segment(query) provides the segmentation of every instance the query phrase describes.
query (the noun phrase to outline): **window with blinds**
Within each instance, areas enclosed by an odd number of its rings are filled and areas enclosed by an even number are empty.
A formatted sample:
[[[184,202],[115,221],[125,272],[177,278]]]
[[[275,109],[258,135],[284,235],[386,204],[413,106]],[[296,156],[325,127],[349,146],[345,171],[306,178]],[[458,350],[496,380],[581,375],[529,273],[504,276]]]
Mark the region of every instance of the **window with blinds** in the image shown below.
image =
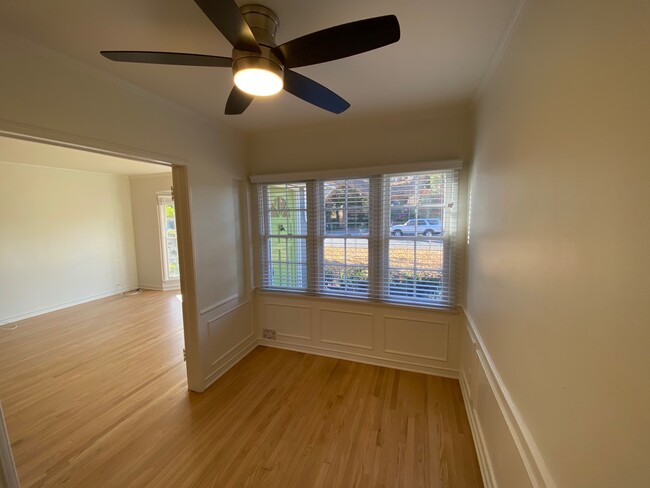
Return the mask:
[[[353,296],[368,296],[369,288],[369,237],[370,203],[369,178],[325,181],[319,182],[320,226],[319,239],[322,256],[321,280],[316,285],[316,289],[325,294]]]
[[[260,188],[261,238],[261,251],[263,266],[261,276],[264,288],[279,289],[307,289],[307,200],[305,183],[289,183],[285,184],[264,185]]]
[[[259,283],[260,289],[295,291],[316,295],[335,296],[451,308],[456,302],[456,219],[459,169],[446,169],[427,172],[370,176],[363,178],[329,179],[281,183],[259,183],[257,187],[258,196],[260,241]]]

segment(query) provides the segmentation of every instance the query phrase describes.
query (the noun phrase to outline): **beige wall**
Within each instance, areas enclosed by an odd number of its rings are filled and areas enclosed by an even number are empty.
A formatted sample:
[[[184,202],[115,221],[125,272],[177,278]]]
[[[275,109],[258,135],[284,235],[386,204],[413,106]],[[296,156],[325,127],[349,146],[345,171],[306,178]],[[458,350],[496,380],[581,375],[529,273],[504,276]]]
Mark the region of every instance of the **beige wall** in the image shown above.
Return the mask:
[[[644,1],[598,2],[583,0],[531,0],[478,107],[474,160],[471,176],[471,231],[469,247],[467,311],[513,405],[521,415],[521,425],[528,429],[551,478],[561,487],[638,487],[650,485],[650,360],[650,297],[649,263],[650,219],[648,110],[650,106],[649,3]]]
[[[161,192],[170,191],[172,184],[172,175],[168,174],[139,176],[130,178],[130,184],[131,200],[138,274],[138,286],[142,288],[159,290],[163,290],[163,275],[162,254],[157,194]]]
[[[234,221],[232,178],[245,178],[246,170],[243,155],[243,138],[238,131],[205,120],[128,84],[78,64],[73,60],[0,32],[0,108],[0,129],[32,134],[131,155],[163,160],[186,165],[188,173],[196,274],[197,303],[185,299],[184,306],[198,311],[198,324],[190,324],[186,341],[191,388],[199,390],[205,386],[206,379],[245,348],[247,343],[240,343],[239,336],[226,333],[220,338],[228,353],[218,360],[209,342],[208,323],[217,304],[237,293],[237,265],[234,259],[235,235],[221,231]],[[240,326],[248,329],[248,323]]]
[[[137,278],[130,204],[129,182],[126,176],[109,175],[51,168],[0,163],[0,270],[0,321],[10,321],[131,289],[137,284]]]
[[[249,160],[251,174],[260,174],[348,168],[454,159],[466,159],[470,152],[469,127],[470,117],[461,110],[454,110],[447,113],[437,112],[410,113],[400,116],[364,118],[294,129],[269,130],[250,136],[247,145],[247,156]]]

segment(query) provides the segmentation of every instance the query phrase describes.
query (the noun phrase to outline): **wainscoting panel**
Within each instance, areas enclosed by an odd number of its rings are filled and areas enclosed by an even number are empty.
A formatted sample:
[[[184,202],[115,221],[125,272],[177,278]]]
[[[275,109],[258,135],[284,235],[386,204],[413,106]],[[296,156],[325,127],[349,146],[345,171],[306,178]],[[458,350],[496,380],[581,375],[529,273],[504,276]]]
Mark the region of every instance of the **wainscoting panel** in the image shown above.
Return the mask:
[[[246,304],[235,308],[209,321],[208,324],[209,336],[212,354],[212,366],[216,365],[241,344],[253,336],[250,304]]]
[[[448,324],[429,321],[406,319],[393,316],[386,316],[384,320],[384,352],[411,357],[443,361],[447,361],[448,353]]]
[[[203,310],[200,316],[201,326],[207,330],[207,335],[201,345],[205,349],[202,356],[206,358],[203,365],[205,373],[204,379],[206,388],[233,366],[256,346],[257,336],[254,329],[253,312],[253,303],[251,299],[240,300],[236,295],[220,302]]]
[[[320,341],[328,344],[353,347],[368,350],[374,350],[374,315],[370,313],[364,313],[343,311],[339,311],[331,309],[321,309],[319,319]]]
[[[268,329],[275,330],[278,337],[308,340],[312,340],[312,312],[310,307],[306,306],[275,304],[269,303],[265,305],[262,315],[262,321],[260,325],[260,329]]]
[[[263,292],[259,292],[255,294],[256,323],[260,344],[408,370],[457,378],[460,365],[461,322],[459,313],[420,308],[350,300]],[[264,339],[261,331],[266,328],[276,330],[276,339]]]
[[[469,419],[486,488],[506,487],[537,488],[551,488],[555,486],[525,424],[493,365],[471,320],[466,315],[463,329],[460,377],[461,387]]]

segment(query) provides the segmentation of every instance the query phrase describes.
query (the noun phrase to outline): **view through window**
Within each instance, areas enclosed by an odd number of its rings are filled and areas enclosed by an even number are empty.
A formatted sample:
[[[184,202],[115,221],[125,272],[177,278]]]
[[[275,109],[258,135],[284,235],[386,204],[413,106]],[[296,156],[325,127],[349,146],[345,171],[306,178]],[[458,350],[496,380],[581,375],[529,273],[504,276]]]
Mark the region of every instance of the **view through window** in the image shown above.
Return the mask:
[[[312,181],[258,185],[261,246],[260,285],[263,289],[292,290],[315,294],[340,296],[451,307],[455,305],[455,252],[458,170],[452,169],[413,174],[374,176],[363,178]]]
[[[160,223],[161,236],[163,252],[163,277],[165,281],[175,280],[180,277],[179,257],[178,248],[174,205],[173,198],[169,193],[164,195],[158,195],[158,200]]]

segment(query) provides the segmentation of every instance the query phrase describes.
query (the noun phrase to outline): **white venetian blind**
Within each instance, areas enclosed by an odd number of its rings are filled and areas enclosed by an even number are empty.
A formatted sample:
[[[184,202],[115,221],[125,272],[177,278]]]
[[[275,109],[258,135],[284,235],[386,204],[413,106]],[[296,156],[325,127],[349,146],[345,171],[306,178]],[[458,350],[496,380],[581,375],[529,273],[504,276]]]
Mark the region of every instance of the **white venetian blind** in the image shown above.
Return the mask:
[[[260,287],[269,289],[307,290],[307,200],[306,183],[302,183],[288,183],[264,185],[258,185],[259,253]]]
[[[459,170],[452,169],[418,174],[388,175],[383,177],[382,194],[384,202],[383,208],[381,236],[379,247],[382,254],[382,271],[379,280],[379,294],[386,300],[402,302],[432,304],[444,307],[454,307],[456,299],[456,246]]]
[[[259,248],[258,284],[262,289],[296,291],[312,294],[415,304],[449,308],[456,304],[456,241],[458,185],[458,169],[438,169],[426,172],[335,179],[331,178],[298,182],[258,184]]]

